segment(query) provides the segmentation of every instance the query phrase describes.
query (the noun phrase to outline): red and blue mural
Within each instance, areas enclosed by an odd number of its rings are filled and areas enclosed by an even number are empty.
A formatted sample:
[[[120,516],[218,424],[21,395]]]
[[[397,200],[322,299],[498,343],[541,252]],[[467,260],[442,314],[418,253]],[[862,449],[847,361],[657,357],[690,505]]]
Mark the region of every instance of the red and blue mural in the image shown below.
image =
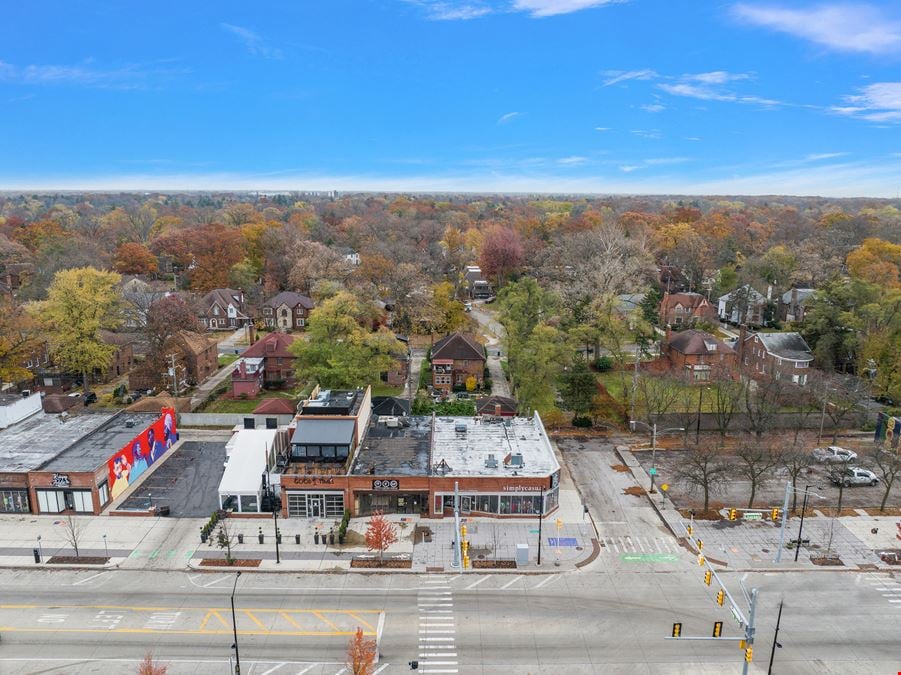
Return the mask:
[[[107,463],[111,499],[118,497],[151,466],[175,444],[177,437],[175,409],[165,408],[161,412],[160,418],[144,430],[110,458]]]

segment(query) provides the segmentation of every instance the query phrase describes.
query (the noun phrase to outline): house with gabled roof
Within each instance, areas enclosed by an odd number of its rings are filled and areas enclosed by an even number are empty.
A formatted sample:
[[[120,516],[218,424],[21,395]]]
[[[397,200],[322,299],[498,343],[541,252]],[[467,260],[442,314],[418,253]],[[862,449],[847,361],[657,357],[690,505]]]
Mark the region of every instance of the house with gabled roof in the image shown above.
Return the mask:
[[[235,330],[251,323],[251,319],[247,312],[243,291],[226,288],[214,289],[205,295],[199,302],[199,320],[202,325],[209,330]]]
[[[283,291],[264,302],[262,310],[265,325],[270,328],[277,328],[283,330],[304,330],[310,313],[314,307],[314,301],[307,296],[293,291]]]
[[[667,329],[665,341],[662,347],[662,354],[669,362],[671,368],[678,374],[686,374],[691,381],[703,382],[725,375],[735,380],[738,376],[738,361],[736,351],[720,339],[705,331],[694,329],[690,329],[675,333]]]
[[[718,315],[721,320],[737,325],[744,324],[755,326],[764,325],[766,309],[768,304],[767,298],[751,286],[746,284],[718,298]]]
[[[813,299],[816,289],[806,288],[792,288],[781,296],[779,311],[780,320],[787,322],[800,322],[804,320],[807,304]]]
[[[809,346],[798,332],[757,332],[743,336],[742,361],[746,373],[753,377],[770,377],[774,379],[790,381],[801,386],[806,384],[814,357]]]
[[[665,294],[660,303],[659,310],[660,325],[678,327],[691,325],[699,321],[707,321],[714,322],[717,318],[717,310],[704,294],[690,292]]]
[[[295,341],[294,337],[285,333],[275,332],[267,335],[245,350],[233,373],[233,384],[245,378],[257,379],[262,387],[275,388],[286,386],[293,386],[295,382],[295,372],[294,368],[295,356],[290,349],[291,344]],[[242,371],[240,363],[246,363]]]
[[[439,340],[432,348],[431,353],[432,375],[432,385],[434,389],[448,393],[455,387],[465,386],[466,381],[470,376],[474,377],[479,387],[483,384],[484,371],[487,359],[485,347],[471,336],[460,333],[454,333]]]

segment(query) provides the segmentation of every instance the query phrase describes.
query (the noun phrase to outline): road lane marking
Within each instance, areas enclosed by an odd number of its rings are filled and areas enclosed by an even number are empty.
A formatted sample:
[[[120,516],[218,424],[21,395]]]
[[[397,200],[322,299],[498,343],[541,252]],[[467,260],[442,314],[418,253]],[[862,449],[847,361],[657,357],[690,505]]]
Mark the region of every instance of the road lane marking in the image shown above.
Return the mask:
[[[284,612],[279,612],[279,615],[289,623],[299,629],[303,629],[288,613]]]
[[[287,664],[281,663],[267,670],[260,674],[263,675],[269,675]]]
[[[256,617],[254,613],[249,610],[241,610],[244,614],[246,616],[252,620],[259,628],[265,630],[266,626]],[[317,612],[313,612],[314,616]]]
[[[447,658],[451,657],[456,658],[458,653],[454,652],[443,652],[439,653],[433,652],[424,652],[420,651],[420,658],[425,659],[433,657]],[[420,650],[424,649],[420,646]]]
[[[559,576],[550,576],[545,579],[532,588],[532,590],[536,590],[544,586],[554,582],[559,579]]]
[[[425,628],[419,630],[419,634],[455,634],[456,631],[453,628],[448,630],[440,629]]]
[[[73,583],[71,585],[75,586],[83,584],[109,573],[109,571],[105,571],[93,575],[89,577]]]
[[[232,578],[229,576],[225,576],[220,578],[219,578],[212,581],[208,583],[202,585],[203,588],[209,588],[214,585],[223,581]]]
[[[369,623],[363,619],[353,612],[348,612],[348,615],[355,620],[362,624],[373,634],[377,633],[376,629]]]
[[[474,582],[468,586],[467,585],[466,590],[470,590],[474,588],[485,581],[489,578],[489,576],[485,576],[480,579]]]
[[[421,642],[435,641],[436,642],[452,642],[456,639],[452,637],[420,637],[419,640]]]
[[[318,665],[320,664],[316,663],[313,663],[315,664],[310,665],[306,668],[298,672],[296,675],[303,675]]]
[[[502,586],[501,587],[502,590],[506,589],[514,584],[523,578],[523,576],[521,575],[514,578],[514,579],[510,581],[506,584]]]
[[[340,628],[333,622],[326,617],[320,612],[313,612],[313,615],[328,625],[334,630],[338,631]]]
[[[387,663],[378,668],[378,669],[374,671],[372,675],[376,675],[386,668],[387,668],[389,664]]]
[[[60,628],[25,628],[10,626],[0,626],[0,632],[35,633],[47,633],[57,632],[61,633],[114,634],[158,634],[165,631],[142,628],[117,628],[113,629],[97,628],[74,629]],[[355,631],[332,632],[328,631],[294,631],[252,630],[240,629],[236,632],[240,635],[253,636],[300,636],[337,637],[350,636],[355,635]],[[164,632],[174,635],[231,635],[233,630],[230,625],[227,629],[217,630],[169,630]],[[364,631],[364,635],[374,637],[374,633]]]

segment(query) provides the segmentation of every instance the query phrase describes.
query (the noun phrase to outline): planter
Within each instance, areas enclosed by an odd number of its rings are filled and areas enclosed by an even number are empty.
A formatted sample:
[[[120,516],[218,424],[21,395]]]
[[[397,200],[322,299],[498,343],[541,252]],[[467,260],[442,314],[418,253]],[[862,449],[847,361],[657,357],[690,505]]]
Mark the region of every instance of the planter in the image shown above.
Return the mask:
[[[300,543],[300,534],[295,534],[295,542],[298,546]]]
[[[319,534],[317,531],[314,535],[314,540],[315,544],[319,545]]]
[[[282,534],[280,533],[279,532],[276,536],[276,542],[279,544],[283,543],[282,542]]]
[[[265,536],[261,533],[259,534],[258,535],[258,540],[260,544],[263,544],[265,540]]]
[[[237,539],[239,544],[243,544],[244,542],[244,537],[243,533],[239,533],[237,536]]]
[[[206,533],[202,528],[200,534],[201,543],[206,543],[208,539],[208,533]]]
[[[329,543],[332,545],[336,544],[335,543],[335,537],[334,533],[330,533],[329,536]]]
[[[339,545],[343,545],[345,541],[345,536],[339,534],[338,541]]]

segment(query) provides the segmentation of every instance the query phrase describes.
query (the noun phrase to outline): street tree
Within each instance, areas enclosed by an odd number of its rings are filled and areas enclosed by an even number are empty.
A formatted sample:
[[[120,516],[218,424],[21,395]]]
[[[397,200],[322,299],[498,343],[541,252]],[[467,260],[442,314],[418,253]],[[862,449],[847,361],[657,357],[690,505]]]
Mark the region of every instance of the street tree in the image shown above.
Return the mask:
[[[380,564],[383,559],[383,553],[393,544],[397,542],[397,536],[396,527],[387,519],[381,511],[376,511],[372,515],[367,524],[367,529],[365,533],[365,540],[369,551],[378,551]]]
[[[560,395],[563,403],[563,408],[573,412],[576,418],[586,417],[592,408],[592,400],[597,392],[597,382],[595,374],[590,370],[584,360],[579,359],[566,369],[561,377]]]
[[[512,383],[515,389],[520,410],[526,413],[536,410],[543,412],[553,407],[555,402],[555,383],[571,357],[571,351],[562,332],[553,326],[539,324],[515,353],[510,353],[508,360]]]
[[[742,385],[735,381],[728,371],[715,369],[711,371],[711,375],[708,385],[711,403],[711,412],[716,424],[723,443],[733,420],[739,410],[744,392]]]
[[[771,470],[779,464],[782,458],[782,447],[777,443],[764,443],[759,437],[754,440],[740,442],[736,452],[737,459],[735,469],[737,473],[750,483],[750,493],[747,508],[752,508],[758,490],[767,483]]]
[[[85,390],[89,388],[89,374],[95,369],[105,369],[116,350],[116,346],[106,344],[101,337],[101,329],[113,329],[121,324],[122,297],[118,286],[120,278],[118,274],[86,267],[58,271],[49,289],[47,300],[30,304],[29,311],[41,328],[56,362],[67,371],[82,374]]]
[[[822,373],[815,377],[811,377],[810,387],[820,406],[823,414],[830,419],[833,428],[832,443],[835,444],[841,425],[849,420],[854,409],[867,399],[869,395],[868,383],[859,377],[834,374]]]
[[[143,659],[138,666],[137,675],[167,675],[168,671],[168,667],[155,661],[151,652],[148,651]]]
[[[76,559],[80,559],[80,554],[79,547],[81,540],[83,527],[81,522],[71,515],[68,515],[62,524],[63,539],[74,549]]]
[[[219,521],[219,527],[216,538],[217,547],[226,551],[226,561],[228,565],[232,565],[234,561],[231,554],[232,545],[237,541],[237,536],[233,531],[227,517]]]
[[[346,659],[347,668],[352,675],[370,675],[374,672],[377,653],[377,645],[376,641],[365,637],[362,630],[359,626],[348,644]]]
[[[716,446],[702,439],[700,443],[693,446],[686,452],[681,455],[674,473],[674,477],[685,485],[690,493],[695,494],[699,492],[703,495],[703,510],[708,512],[710,495],[721,491],[723,483],[729,472],[729,468],[720,451]]]
[[[748,379],[744,389],[743,398],[746,415],[746,430],[760,440],[764,434],[771,430],[775,419],[782,407],[790,398],[790,386],[785,380],[772,377],[765,376],[757,379]]]
[[[797,509],[798,489],[798,485],[800,477],[807,474],[811,466],[815,463],[815,459],[810,451],[802,445],[800,447],[795,441],[787,445],[784,438],[775,442],[782,442],[783,446],[780,459],[780,464],[787,474],[792,486],[792,499],[791,512],[794,513]]]
[[[873,468],[877,469],[877,472],[883,485],[883,494],[880,506],[880,512],[884,512],[891,491],[896,480],[901,474],[901,451],[888,447],[884,446],[876,449],[870,459]]]
[[[670,374],[662,375],[653,375],[649,373],[643,373],[638,377],[636,390],[637,402],[636,417],[641,410],[644,414],[644,418],[649,426],[659,422],[661,417],[671,411],[680,397],[683,385],[678,379]]]

